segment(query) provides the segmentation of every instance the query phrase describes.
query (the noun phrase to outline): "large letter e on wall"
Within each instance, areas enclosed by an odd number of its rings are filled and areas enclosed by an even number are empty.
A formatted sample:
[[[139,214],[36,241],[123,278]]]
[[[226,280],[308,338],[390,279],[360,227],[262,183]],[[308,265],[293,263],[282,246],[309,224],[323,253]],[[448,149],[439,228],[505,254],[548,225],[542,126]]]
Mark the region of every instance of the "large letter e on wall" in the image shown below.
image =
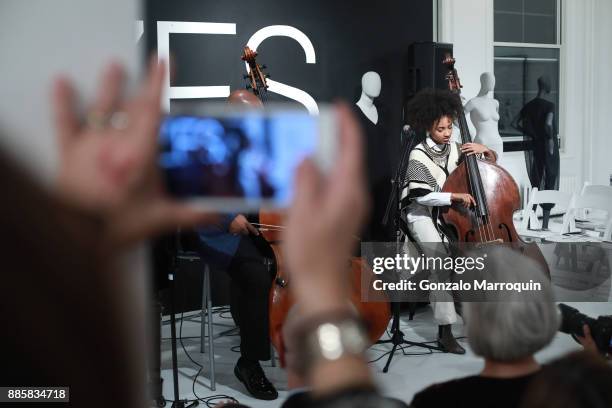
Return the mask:
[[[236,24],[230,23],[186,22],[164,21],[157,21],[158,58],[163,59],[168,62],[170,56],[169,43],[170,33],[197,34],[221,34],[236,35]],[[166,112],[170,112],[170,99],[216,98],[227,97],[230,93],[230,86],[208,86],[170,87],[170,77],[166,74],[164,90],[162,97],[162,107]]]

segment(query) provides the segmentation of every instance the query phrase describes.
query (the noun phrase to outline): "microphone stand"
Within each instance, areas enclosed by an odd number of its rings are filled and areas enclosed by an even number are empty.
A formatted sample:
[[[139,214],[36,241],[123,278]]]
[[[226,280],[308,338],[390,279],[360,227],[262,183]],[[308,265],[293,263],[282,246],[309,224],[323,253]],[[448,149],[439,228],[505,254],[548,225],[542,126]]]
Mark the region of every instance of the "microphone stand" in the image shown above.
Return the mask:
[[[402,223],[401,214],[399,207],[401,196],[402,185],[407,171],[409,153],[418,143],[418,139],[412,128],[402,132],[403,140],[401,144],[402,154],[392,182],[392,189],[388,199],[385,215],[382,221],[382,225],[387,225],[392,211],[393,213],[394,226],[396,233],[396,253],[399,254],[402,246]],[[423,343],[405,340],[404,334],[400,329],[400,302],[395,301],[391,301],[392,315],[391,335],[390,339],[377,341],[376,344],[392,344],[393,346],[383,370],[386,374],[398,346],[403,345],[415,346],[425,348],[431,350],[444,351],[439,347]]]

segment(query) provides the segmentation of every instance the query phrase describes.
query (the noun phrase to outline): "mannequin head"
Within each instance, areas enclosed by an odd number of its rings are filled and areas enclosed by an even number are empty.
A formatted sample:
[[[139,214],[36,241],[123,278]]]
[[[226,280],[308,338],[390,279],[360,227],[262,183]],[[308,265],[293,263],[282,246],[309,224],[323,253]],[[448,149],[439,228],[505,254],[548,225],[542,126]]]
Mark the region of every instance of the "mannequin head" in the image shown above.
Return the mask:
[[[550,78],[546,75],[544,75],[538,78],[538,88],[540,92],[543,92],[547,94],[551,92],[551,83]]]
[[[365,73],[362,77],[362,92],[369,97],[373,99],[379,96],[381,91],[381,79],[378,73],[371,71]]]
[[[480,77],[481,87],[481,94],[490,92],[494,91],[495,85],[495,77],[493,73],[488,72],[484,72]]]

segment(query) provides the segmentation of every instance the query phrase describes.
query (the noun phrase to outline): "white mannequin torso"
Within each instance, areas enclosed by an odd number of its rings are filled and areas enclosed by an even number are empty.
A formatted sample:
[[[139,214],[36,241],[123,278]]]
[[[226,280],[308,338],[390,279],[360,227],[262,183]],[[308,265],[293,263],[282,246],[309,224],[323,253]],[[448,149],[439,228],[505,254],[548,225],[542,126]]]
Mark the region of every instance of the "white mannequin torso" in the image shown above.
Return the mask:
[[[377,125],[379,117],[377,109],[374,103],[374,99],[380,95],[381,87],[381,79],[378,73],[371,71],[369,71],[362,76],[362,92],[360,97],[356,104],[367,118],[373,123]]]
[[[363,93],[356,104],[367,118],[373,123],[376,124],[378,123],[378,112],[376,107],[373,102],[373,100]]]
[[[470,113],[470,118],[476,130],[476,134],[474,138],[474,142],[482,144],[488,147],[496,152],[499,160],[503,152],[503,141],[499,133],[498,124],[500,118],[499,111],[499,102],[491,97],[489,97],[489,93],[493,91],[495,80],[492,74],[488,73],[484,73],[481,78],[482,86],[480,93],[475,97],[468,101],[464,108],[466,114]]]

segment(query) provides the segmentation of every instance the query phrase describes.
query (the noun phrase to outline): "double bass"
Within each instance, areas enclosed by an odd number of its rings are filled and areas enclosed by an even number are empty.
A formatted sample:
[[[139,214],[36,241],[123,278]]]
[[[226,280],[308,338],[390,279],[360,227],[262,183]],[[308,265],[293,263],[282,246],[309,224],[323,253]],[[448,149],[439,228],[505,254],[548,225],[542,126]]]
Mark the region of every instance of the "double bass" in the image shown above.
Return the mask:
[[[285,349],[282,333],[284,324],[288,314],[295,303],[291,290],[291,283],[281,251],[282,233],[284,226],[283,213],[259,211],[259,222],[254,224],[271,247],[273,254],[272,266],[275,271],[275,278],[269,296],[270,339],[277,352],[283,366]],[[365,284],[372,291],[373,272],[362,263],[362,259],[358,257],[351,257],[347,262],[347,268],[346,273],[347,283],[351,288],[351,302],[357,311],[366,323],[372,344],[381,337],[388,325],[390,318],[389,302],[362,302],[362,288]],[[256,61],[257,53],[246,46],[241,59],[247,63],[249,74],[244,76],[248,82],[247,89],[251,90],[262,102],[266,102],[268,86],[266,80],[270,76],[264,72],[265,66],[259,65]],[[378,292],[375,297],[381,298]]]
[[[520,208],[520,198],[518,186],[510,174],[499,165],[480,159],[475,155],[463,156],[463,160],[459,165],[448,177],[442,189],[443,192],[465,193],[471,194],[477,205],[471,208],[456,206],[445,207],[441,214],[444,221],[454,231],[456,239],[460,242],[472,243],[482,245],[503,243],[533,260],[547,276],[551,275],[544,257],[535,243],[526,243],[520,238],[513,224],[513,213]],[[444,62],[448,69],[447,79],[450,91],[460,98],[462,86],[457,71],[454,66],[456,61],[452,56],[446,55]],[[472,141],[465,114],[459,112],[457,119],[463,145]]]

